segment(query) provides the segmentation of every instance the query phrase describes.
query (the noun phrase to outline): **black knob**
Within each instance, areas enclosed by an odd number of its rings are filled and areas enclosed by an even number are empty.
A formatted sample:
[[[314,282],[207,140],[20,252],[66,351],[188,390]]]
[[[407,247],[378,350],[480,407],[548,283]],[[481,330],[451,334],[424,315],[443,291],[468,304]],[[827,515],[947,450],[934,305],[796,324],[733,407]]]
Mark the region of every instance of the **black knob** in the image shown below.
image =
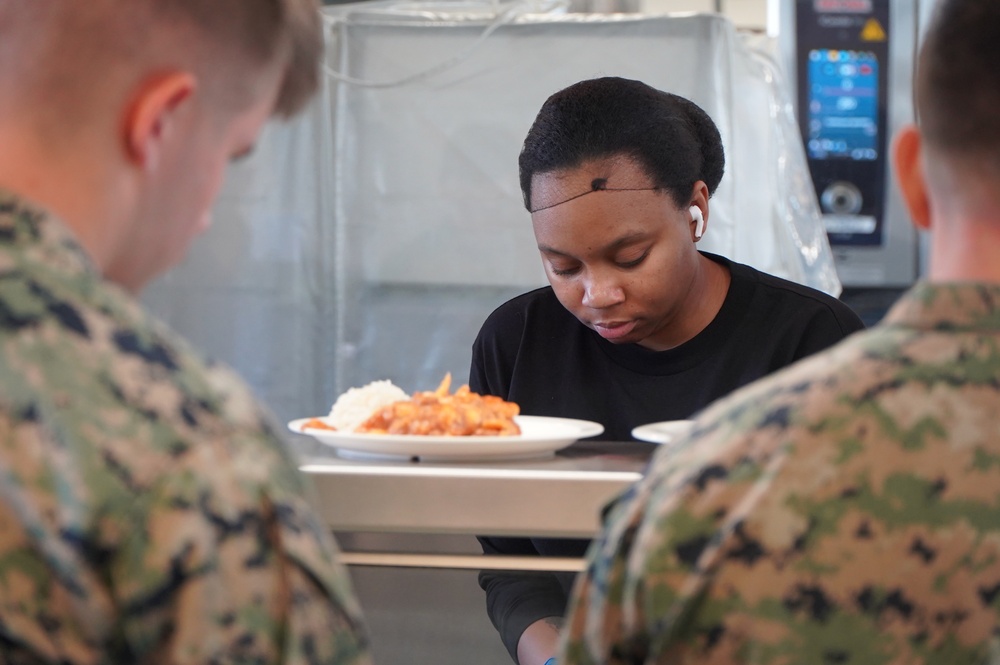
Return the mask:
[[[820,199],[821,206],[826,213],[841,215],[856,215],[861,211],[863,200],[861,192],[854,184],[844,181],[839,181],[829,185],[823,192]]]

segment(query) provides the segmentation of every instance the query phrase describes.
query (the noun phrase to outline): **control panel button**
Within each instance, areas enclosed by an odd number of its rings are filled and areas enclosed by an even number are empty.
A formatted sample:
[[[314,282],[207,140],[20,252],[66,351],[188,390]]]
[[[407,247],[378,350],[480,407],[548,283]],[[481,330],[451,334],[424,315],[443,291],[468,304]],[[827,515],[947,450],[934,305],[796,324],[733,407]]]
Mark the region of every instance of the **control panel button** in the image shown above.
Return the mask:
[[[820,202],[824,212],[836,215],[856,215],[862,210],[863,198],[859,188],[852,183],[844,181],[838,181],[827,186],[821,195]]]

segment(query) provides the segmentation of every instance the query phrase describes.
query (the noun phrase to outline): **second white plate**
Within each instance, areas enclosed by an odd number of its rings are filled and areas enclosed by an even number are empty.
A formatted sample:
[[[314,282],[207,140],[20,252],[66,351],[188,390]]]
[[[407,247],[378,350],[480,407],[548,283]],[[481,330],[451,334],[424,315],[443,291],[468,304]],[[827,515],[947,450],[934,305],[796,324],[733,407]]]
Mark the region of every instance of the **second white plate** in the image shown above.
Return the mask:
[[[686,434],[691,428],[693,424],[693,420],[675,420],[650,423],[634,428],[631,433],[637,439],[649,442],[661,444],[670,444]]]

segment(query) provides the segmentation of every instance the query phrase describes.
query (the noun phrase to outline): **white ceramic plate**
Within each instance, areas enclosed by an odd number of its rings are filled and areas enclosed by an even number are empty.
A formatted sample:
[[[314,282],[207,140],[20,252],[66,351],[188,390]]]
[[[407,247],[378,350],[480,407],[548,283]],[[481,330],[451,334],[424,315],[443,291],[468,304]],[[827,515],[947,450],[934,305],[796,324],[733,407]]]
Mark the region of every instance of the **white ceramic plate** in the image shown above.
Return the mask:
[[[676,420],[651,423],[634,428],[631,433],[637,439],[649,442],[661,444],[671,444],[688,432],[693,424],[692,420]]]
[[[419,458],[425,460],[482,460],[513,459],[546,456],[581,439],[601,434],[605,429],[599,423],[575,419],[521,415],[514,418],[521,429],[521,435],[495,436],[444,436],[369,434],[318,429],[303,430],[302,426],[309,418],[294,420],[287,424],[291,431],[311,436],[323,443],[334,447],[343,457],[386,458]]]

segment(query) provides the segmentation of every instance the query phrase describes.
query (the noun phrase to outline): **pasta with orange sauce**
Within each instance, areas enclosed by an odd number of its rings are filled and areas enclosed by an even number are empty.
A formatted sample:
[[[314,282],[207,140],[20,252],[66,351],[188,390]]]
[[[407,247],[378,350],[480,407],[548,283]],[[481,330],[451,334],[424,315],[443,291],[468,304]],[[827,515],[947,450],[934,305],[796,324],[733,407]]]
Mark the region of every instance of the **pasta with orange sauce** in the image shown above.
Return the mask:
[[[408,400],[396,402],[379,409],[356,430],[367,433],[451,436],[499,436],[520,434],[520,428],[513,419],[519,412],[519,406],[496,396],[473,393],[466,384],[458,388],[454,394],[450,394],[451,376],[449,372],[435,391],[417,392]]]

